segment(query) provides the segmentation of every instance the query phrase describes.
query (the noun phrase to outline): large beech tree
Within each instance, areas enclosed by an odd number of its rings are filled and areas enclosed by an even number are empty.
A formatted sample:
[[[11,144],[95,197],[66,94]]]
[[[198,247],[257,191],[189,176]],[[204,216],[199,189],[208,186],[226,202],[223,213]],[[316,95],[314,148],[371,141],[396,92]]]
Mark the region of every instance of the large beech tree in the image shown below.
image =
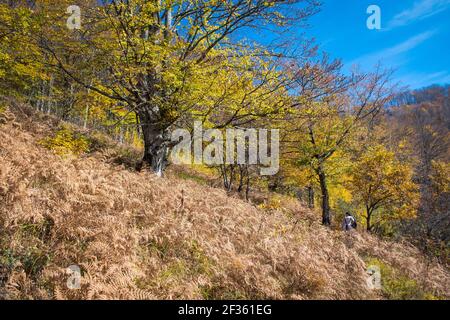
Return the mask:
[[[35,0],[30,6],[35,17],[37,31],[21,38],[24,43],[33,43],[46,54],[45,63],[56,71],[64,73],[71,81],[107,98],[114,104],[123,106],[131,113],[136,115],[143,134],[145,148],[143,160],[155,173],[162,174],[168,153],[173,144],[170,139],[170,130],[174,127],[187,125],[196,117],[220,127],[245,124],[287,107],[287,102],[280,99],[285,89],[284,80],[273,53],[261,47],[246,42],[236,36],[237,31],[250,32],[255,26],[280,30],[298,24],[317,11],[318,4],[311,0],[224,0],[220,1],[204,0],[173,1],[153,0],[113,0],[97,5],[95,1],[80,1],[82,30],[69,30],[66,25],[68,1]]]

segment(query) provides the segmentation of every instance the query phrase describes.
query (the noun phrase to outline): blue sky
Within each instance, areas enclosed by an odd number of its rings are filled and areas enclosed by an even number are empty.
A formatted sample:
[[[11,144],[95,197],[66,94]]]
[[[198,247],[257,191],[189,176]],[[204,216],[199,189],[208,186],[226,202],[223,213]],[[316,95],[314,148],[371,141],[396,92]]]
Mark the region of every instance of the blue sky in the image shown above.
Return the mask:
[[[354,64],[358,64],[364,69],[368,69],[380,61],[386,66],[396,69],[395,78],[412,89],[434,84],[450,83],[450,0],[323,0],[322,11],[310,19],[307,35],[315,37],[320,49],[326,51],[333,57],[342,59],[347,70]],[[381,10],[381,30],[369,30],[366,25],[366,21],[369,16],[366,12],[368,6],[373,4],[379,6]]]

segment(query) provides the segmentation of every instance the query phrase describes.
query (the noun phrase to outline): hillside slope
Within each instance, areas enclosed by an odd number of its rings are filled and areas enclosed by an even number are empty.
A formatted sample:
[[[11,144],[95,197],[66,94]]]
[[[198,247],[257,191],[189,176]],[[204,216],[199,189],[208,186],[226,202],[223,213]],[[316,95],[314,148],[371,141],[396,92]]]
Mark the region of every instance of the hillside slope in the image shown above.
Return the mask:
[[[40,146],[39,141],[51,133],[55,125],[50,118],[39,119],[31,110],[23,110],[23,116],[5,110],[0,126],[0,298],[85,299],[172,299],[176,298],[203,299],[219,298],[334,299],[386,298],[389,293],[369,289],[366,284],[366,267],[372,261],[380,262],[389,275],[393,272],[400,279],[397,285],[406,285],[428,297],[450,297],[450,274],[448,269],[424,258],[417,249],[405,243],[384,241],[361,232],[345,233],[322,228],[315,215],[293,200],[284,210],[261,210],[243,201],[229,197],[224,191],[176,178],[158,178],[148,172],[136,173],[104,161],[101,152],[75,157],[61,157]],[[80,290],[68,290],[66,268],[71,265],[79,265],[83,273]]]

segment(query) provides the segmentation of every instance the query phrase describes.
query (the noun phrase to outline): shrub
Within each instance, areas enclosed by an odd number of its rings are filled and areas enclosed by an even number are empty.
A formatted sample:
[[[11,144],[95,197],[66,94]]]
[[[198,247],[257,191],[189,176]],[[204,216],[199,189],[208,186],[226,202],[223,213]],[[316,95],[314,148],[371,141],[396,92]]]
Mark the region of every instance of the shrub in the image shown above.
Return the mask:
[[[393,300],[434,300],[438,298],[426,291],[418,284],[416,280],[410,278],[398,270],[378,259],[374,258],[369,260],[368,266],[375,265],[379,267],[381,275],[382,291],[383,295],[388,299]]]
[[[0,102],[0,124],[3,124],[7,123],[6,113],[7,109],[6,105],[5,105]]]
[[[197,182],[199,184],[206,185],[208,184],[207,180],[203,177],[192,172],[184,171],[177,171],[176,174],[177,177],[184,180],[189,180]]]
[[[53,137],[48,137],[41,140],[40,143],[43,146],[49,149],[54,151],[58,155],[62,156],[70,154],[78,156],[89,151],[90,145],[90,140],[83,135],[74,131],[70,127],[63,125],[54,135]]]
[[[275,196],[271,196],[266,202],[261,204],[258,206],[260,209],[273,210],[277,210],[282,208],[282,204],[283,198],[281,195],[273,195]]]

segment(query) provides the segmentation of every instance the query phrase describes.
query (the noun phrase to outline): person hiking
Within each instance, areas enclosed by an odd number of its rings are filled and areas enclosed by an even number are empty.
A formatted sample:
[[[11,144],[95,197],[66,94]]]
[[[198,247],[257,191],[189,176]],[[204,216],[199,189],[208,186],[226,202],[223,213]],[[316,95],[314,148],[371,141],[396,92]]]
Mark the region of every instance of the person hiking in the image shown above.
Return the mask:
[[[346,212],[343,221],[342,226],[343,230],[348,231],[353,230],[351,229],[356,229],[357,225],[356,223],[356,219],[348,212]]]

